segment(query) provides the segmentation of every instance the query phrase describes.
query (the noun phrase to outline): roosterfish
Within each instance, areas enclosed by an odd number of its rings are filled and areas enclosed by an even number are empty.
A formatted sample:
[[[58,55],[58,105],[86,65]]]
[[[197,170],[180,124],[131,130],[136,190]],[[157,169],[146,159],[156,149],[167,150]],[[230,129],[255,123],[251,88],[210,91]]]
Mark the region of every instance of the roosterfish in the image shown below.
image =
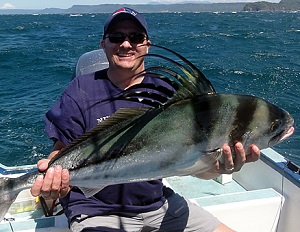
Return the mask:
[[[123,108],[74,141],[56,155],[49,163],[49,168],[58,165],[70,171],[70,185],[79,187],[86,197],[90,197],[108,185],[154,180],[172,176],[183,176],[197,174],[204,172],[211,168],[222,155],[222,147],[225,143],[233,146],[238,141],[242,143],[246,152],[253,143],[262,149],[276,145],[292,134],[294,130],[292,117],[288,112],[273,104],[261,98],[249,95],[223,94],[217,93],[210,82],[199,69],[181,55],[169,49],[155,45],[151,45],[170,52],[182,61],[181,63],[162,55],[156,54],[148,54],[144,56],[164,59],[178,68],[180,72],[170,68],[160,66],[147,68],[138,76],[149,75],[165,80],[175,88],[175,93],[166,88],[152,84],[137,84],[127,89],[120,95],[106,101],[117,99],[142,102],[150,107],[140,108]],[[37,169],[33,169],[16,178],[0,177],[0,222],[21,190],[31,187],[36,177],[41,174]],[[156,93],[144,89],[156,90]]]

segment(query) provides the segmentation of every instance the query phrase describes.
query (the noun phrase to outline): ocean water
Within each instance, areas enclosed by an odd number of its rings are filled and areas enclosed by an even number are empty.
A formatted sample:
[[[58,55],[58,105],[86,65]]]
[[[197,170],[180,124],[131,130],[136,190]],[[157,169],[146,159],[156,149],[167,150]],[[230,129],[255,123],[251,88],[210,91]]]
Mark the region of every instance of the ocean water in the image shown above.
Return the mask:
[[[300,106],[300,13],[242,13],[158,13],[146,14],[150,31],[149,35],[152,43],[165,46],[178,52],[195,64],[210,80],[218,92],[223,93],[252,94],[261,97],[289,111],[295,119],[295,134],[273,148],[289,159],[300,165],[300,132],[299,128]],[[47,156],[51,150],[52,144],[45,134],[43,116],[58,98],[71,79],[77,59],[82,54],[88,51],[99,48],[103,25],[106,19],[107,14],[87,14],[73,18],[69,15],[0,15],[0,104],[0,147],[1,151],[0,162],[8,166],[32,164]]]

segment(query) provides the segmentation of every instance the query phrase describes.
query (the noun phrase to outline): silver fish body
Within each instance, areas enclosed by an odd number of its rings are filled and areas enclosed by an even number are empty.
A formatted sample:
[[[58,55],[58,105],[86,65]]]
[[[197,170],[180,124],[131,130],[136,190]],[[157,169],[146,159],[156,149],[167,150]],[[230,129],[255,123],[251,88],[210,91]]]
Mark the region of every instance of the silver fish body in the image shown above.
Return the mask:
[[[70,170],[70,184],[76,186],[89,189],[93,188],[98,191],[107,185],[157,179],[177,175],[188,175],[205,171],[213,165],[220,157],[220,149],[225,142],[231,145],[238,141],[242,142],[246,149],[252,144],[256,144],[262,149],[278,143],[285,134],[287,134],[293,123],[292,117],[285,111],[257,97],[241,95],[208,94],[177,102],[169,106],[156,109],[122,109],[104,123],[99,125],[92,131],[60,153],[50,162],[49,167],[59,165]],[[35,171],[10,181],[6,188],[1,184],[2,195],[11,195],[13,190],[15,194],[20,191],[31,186],[39,172]]]
[[[107,131],[97,133],[92,137],[84,141],[81,151],[87,151],[79,154],[76,149],[68,155],[61,155],[64,162],[63,166],[71,171],[71,185],[92,188],[96,186],[101,188],[110,184],[115,184],[157,179],[177,175],[189,175],[206,171],[221,157],[220,149],[225,142],[232,146],[238,141],[242,142],[246,150],[252,143],[263,149],[278,143],[288,134],[293,133],[293,119],[288,112],[262,99],[256,97],[242,95],[208,94],[177,102],[164,108],[147,110],[143,109],[123,109],[116,113],[112,118],[113,123],[111,127],[106,128]],[[78,160],[80,169],[73,167],[74,160]],[[61,160],[57,159],[52,165],[61,164]],[[115,117],[119,118],[120,124],[113,121]],[[83,154],[88,155],[86,158]]]

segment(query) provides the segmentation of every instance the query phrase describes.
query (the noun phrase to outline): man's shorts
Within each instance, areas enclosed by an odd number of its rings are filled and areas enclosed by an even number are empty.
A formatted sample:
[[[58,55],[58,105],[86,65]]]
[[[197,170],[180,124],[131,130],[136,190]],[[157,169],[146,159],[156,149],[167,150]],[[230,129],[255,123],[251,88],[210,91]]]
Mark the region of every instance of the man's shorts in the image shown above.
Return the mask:
[[[162,207],[154,211],[139,214],[129,213],[120,213],[120,212],[106,216],[87,217],[86,215],[82,215],[73,220],[70,227],[75,232],[90,232],[95,231],[118,232],[122,231],[131,232],[136,232],[140,231],[144,232],[149,231],[180,232],[182,231],[187,232],[195,231],[200,232],[213,232],[221,223],[218,219],[197,205],[189,201],[178,194],[174,193],[168,198]]]

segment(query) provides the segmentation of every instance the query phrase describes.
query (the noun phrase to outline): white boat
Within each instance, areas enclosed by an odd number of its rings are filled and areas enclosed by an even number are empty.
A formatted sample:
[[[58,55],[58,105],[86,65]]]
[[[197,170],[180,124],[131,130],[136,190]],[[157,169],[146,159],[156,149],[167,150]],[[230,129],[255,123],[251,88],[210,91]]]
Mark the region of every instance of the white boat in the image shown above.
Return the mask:
[[[241,171],[232,175],[223,175],[215,180],[202,180],[191,176],[179,177],[172,177],[164,179],[165,184],[173,189],[178,193],[198,204],[216,216],[224,223],[239,232],[294,232],[299,231],[300,225],[300,167],[287,160],[273,149],[269,148],[261,151],[261,157],[259,161],[244,165]],[[21,192],[9,211],[5,218],[0,224],[0,231],[8,232],[13,231],[27,232],[32,231],[57,231],[55,232],[69,231],[66,218],[64,214],[56,215],[61,210],[59,206],[55,206],[54,216],[49,215],[45,216],[45,212],[40,206],[39,201],[30,194],[29,189]],[[99,70],[108,66],[107,61],[103,58],[104,54],[102,50],[96,50],[82,56],[78,61],[76,71],[77,75]],[[12,167],[6,167],[0,163],[0,176],[4,177],[8,176],[12,177],[22,175],[35,166],[35,165]]]
[[[84,15],[80,14],[70,14],[69,17],[82,17]]]

